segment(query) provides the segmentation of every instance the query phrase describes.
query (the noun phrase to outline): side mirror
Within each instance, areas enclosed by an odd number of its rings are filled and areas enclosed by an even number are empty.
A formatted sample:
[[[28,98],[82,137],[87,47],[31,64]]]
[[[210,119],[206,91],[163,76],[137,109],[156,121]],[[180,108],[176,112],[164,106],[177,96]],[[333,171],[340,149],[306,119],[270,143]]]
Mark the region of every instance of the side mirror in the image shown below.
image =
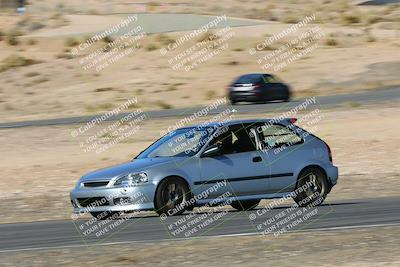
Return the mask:
[[[221,154],[222,150],[222,145],[220,144],[215,144],[209,147],[203,152],[201,157],[211,157],[216,156]]]

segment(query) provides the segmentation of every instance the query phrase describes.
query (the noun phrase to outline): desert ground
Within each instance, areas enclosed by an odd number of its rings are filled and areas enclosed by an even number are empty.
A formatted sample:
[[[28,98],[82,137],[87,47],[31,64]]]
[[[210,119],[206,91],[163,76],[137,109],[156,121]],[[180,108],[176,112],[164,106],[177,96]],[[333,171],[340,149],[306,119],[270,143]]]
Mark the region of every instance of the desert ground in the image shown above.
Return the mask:
[[[238,9],[239,1],[227,0],[217,4],[173,1],[167,4],[145,1],[139,5],[131,5],[124,1],[110,1],[92,6],[98,9],[78,10],[77,0],[62,4],[45,1],[32,1],[31,12],[20,16],[11,15],[6,12],[0,15],[0,118],[1,122],[61,117],[105,112],[126,99],[135,96],[140,98],[139,106],[144,109],[164,109],[206,104],[216,98],[226,95],[226,88],[234,78],[244,73],[264,72],[258,64],[257,57],[249,55],[249,50],[268,37],[283,31],[307,15],[315,14],[315,20],[295,34],[287,36],[259,52],[258,56],[264,56],[288,42],[310,27],[319,27],[325,35],[316,41],[318,47],[282,69],[272,72],[291,86],[295,97],[330,94],[380,88],[399,84],[398,72],[399,68],[399,6],[361,6],[352,1],[291,1],[287,5],[275,0],[267,5],[257,1],[250,1],[245,8]],[[70,53],[94,33],[112,27],[125,18],[130,10],[137,12],[162,13],[178,12],[211,15],[225,15],[251,21],[261,25],[232,28],[233,37],[226,41],[227,48],[190,71],[174,70],[169,62],[170,56],[162,56],[159,51],[190,32],[179,32],[147,35],[137,41],[134,51],[99,72],[93,69],[84,70],[79,61],[89,54],[86,50],[75,56]],[[181,53],[191,46],[215,34],[218,30],[212,30],[197,36],[175,50],[174,55]],[[95,42],[92,49],[102,48],[109,40]],[[306,11],[292,10],[300,2]],[[107,50],[102,56],[107,56]]]

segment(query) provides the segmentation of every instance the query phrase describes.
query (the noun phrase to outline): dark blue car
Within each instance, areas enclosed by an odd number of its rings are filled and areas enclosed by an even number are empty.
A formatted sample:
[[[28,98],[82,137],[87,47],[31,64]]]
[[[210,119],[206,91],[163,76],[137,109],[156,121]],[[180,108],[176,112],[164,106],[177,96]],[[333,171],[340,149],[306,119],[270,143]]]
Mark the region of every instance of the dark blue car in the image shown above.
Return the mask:
[[[255,102],[282,101],[289,101],[291,95],[289,86],[282,82],[276,77],[270,74],[247,74],[241,76],[234,81],[229,87],[229,98],[232,104],[236,104],[238,102]]]

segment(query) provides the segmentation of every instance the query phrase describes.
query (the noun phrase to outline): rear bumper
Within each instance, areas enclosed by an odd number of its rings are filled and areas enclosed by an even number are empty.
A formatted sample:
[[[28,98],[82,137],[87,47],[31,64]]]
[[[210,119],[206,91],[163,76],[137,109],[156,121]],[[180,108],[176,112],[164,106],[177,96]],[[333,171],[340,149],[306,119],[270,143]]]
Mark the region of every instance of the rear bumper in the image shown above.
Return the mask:
[[[230,100],[235,102],[242,101],[247,101],[252,102],[257,101],[261,101],[262,99],[261,95],[257,92],[251,91],[245,91],[241,92],[235,91],[231,91],[229,95]]]
[[[327,168],[326,169],[327,175],[330,182],[332,186],[336,185],[339,177],[338,172],[338,168],[335,166],[332,165]]]

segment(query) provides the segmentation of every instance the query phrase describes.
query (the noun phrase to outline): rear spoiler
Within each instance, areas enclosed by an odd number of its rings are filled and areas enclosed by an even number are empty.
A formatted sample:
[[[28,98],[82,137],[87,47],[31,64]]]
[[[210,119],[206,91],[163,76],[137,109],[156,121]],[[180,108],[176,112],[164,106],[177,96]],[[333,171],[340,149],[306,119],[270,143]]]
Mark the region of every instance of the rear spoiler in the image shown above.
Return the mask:
[[[296,118],[285,118],[279,117],[281,118],[275,118],[269,119],[269,120],[268,124],[273,125],[271,124],[277,123],[292,124],[296,123],[298,119]]]
[[[282,121],[292,124],[296,123],[298,119],[296,118],[285,118],[283,119],[282,120]]]

